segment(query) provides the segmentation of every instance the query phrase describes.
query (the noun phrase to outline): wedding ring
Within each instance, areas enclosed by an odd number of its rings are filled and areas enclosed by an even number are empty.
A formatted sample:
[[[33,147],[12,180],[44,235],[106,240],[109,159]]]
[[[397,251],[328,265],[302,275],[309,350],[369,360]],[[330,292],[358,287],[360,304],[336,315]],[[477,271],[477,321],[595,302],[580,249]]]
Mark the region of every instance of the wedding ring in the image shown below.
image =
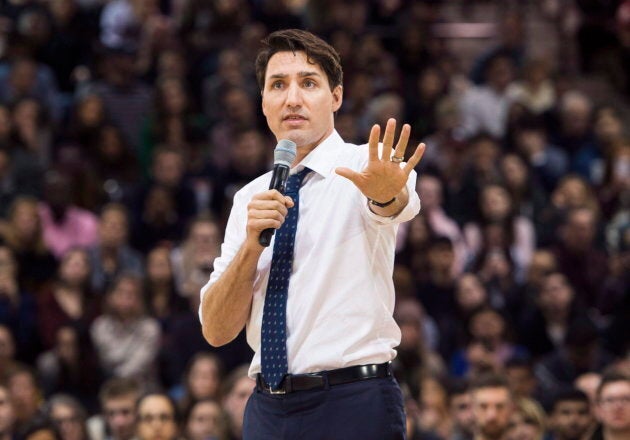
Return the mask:
[[[404,161],[404,157],[400,157],[392,156],[390,160],[393,162],[398,163],[400,163]]]

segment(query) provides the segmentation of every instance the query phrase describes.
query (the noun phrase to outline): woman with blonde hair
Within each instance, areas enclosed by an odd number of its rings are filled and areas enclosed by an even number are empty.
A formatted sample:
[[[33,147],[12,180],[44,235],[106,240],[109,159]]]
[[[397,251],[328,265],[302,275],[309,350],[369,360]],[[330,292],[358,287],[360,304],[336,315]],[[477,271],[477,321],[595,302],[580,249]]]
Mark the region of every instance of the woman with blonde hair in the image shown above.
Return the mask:
[[[546,429],[546,416],[544,410],[538,402],[529,398],[518,398],[515,403],[515,410],[512,417],[511,423],[506,435],[506,440],[543,440]]]

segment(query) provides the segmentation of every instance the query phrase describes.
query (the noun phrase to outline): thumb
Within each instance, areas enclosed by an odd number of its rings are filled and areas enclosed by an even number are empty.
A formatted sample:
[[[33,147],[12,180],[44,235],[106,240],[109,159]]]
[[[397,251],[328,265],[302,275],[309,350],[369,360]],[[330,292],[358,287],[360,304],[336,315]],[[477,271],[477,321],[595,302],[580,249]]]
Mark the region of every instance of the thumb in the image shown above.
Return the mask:
[[[337,174],[348,179],[354,183],[357,178],[359,174],[353,170],[349,168],[343,167],[339,167],[335,168],[336,175]]]

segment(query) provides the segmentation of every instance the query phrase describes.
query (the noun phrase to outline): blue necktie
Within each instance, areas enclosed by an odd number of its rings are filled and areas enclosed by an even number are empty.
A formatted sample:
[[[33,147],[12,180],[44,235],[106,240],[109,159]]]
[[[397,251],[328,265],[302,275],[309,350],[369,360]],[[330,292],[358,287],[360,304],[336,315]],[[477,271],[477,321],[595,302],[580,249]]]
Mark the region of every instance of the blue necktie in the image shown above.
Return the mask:
[[[285,195],[290,196],[295,203],[294,207],[290,208],[283,224],[276,232],[268,285],[264,303],[261,340],[261,362],[262,374],[268,386],[276,390],[288,370],[286,342],[286,306],[288,294],[289,281],[292,271],[294,245],[299,209],[299,190],[305,176],[311,171],[307,167],[303,170],[290,176],[287,182]]]

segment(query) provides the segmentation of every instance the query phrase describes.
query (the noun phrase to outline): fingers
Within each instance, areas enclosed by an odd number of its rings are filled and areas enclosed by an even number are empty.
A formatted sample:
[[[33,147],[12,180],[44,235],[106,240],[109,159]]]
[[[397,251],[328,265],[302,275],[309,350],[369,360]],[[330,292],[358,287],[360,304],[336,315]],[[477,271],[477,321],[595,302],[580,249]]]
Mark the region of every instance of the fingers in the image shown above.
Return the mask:
[[[335,173],[339,175],[348,179],[354,183],[359,176],[359,174],[355,171],[345,167],[337,167],[339,168],[335,168]]]
[[[369,161],[378,161],[378,148],[380,136],[380,127],[378,124],[374,124],[371,129],[368,143],[369,147]]]
[[[247,224],[250,229],[257,231],[261,231],[268,228],[278,229],[283,223],[285,218],[288,213],[288,209],[294,207],[294,202],[290,197],[284,196],[275,190],[271,190],[258,194],[254,195],[247,207],[248,213],[248,219]]]
[[[393,156],[401,158],[404,158],[411,131],[411,128],[409,124],[404,124],[401,131],[399,138],[394,151]]]
[[[391,157],[392,153],[392,148],[394,141],[396,126],[396,119],[390,118],[387,122],[385,132],[383,138],[383,149],[381,159],[385,161],[389,161]]]
[[[420,161],[425,151],[426,147],[425,143],[420,143],[404,167],[405,172],[408,174],[415,168]]]

